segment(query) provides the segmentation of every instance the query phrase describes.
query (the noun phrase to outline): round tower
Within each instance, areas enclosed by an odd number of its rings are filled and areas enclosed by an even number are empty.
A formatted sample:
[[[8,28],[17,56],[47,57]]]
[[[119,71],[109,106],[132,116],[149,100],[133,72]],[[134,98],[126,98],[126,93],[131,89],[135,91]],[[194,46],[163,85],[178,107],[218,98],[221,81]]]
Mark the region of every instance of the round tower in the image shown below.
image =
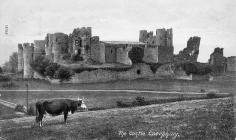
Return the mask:
[[[22,72],[23,70],[23,65],[24,67],[23,63],[24,65],[23,58],[23,48],[22,44],[18,44],[18,72]]]
[[[33,60],[34,49],[34,45],[32,43],[31,45],[28,43],[24,43],[23,46],[23,55],[24,63],[23,61],[24,65],[24,73],[23,77],[26,78],[33,78],[33,70],[31,66],[32,65],[30,65]]]
[[[45,45],[46,43],[45,50],[46,56],[50,59],[52,59],[52,54],[53,40],[53,34],[47,34],[46,38],[45,39]]]

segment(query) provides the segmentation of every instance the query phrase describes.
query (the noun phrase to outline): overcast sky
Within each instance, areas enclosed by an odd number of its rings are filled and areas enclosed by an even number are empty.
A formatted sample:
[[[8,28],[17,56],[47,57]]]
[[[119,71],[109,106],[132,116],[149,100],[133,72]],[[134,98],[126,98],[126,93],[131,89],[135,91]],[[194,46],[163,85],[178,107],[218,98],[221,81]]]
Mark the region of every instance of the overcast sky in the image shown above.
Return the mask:
[[[1,64],[8,60],[9,56],[13,51],[17,51],[17,43],[29,42],[33,42],[33,40],[44,39],[47,32],[48,33],[58,32],[71,33],[74,28],[86,26],[92,27],[92,34],[100,36],[100,40],[111,40],[138,41],[139,34],[139,30],[144,29],[155,31],[158,28],[173,28],[173,36],[174,52],[177,53],[186,46],[188,38],[192,36],[200,36],[201,38],[199,60],[201,62],[207,62],[208,59],[215,47],[224,47],[224,56],[236,56],[236,0],[1,0],[0,9],[0,64]],[[5,25],[8,25],[8,35],[5,35]]]

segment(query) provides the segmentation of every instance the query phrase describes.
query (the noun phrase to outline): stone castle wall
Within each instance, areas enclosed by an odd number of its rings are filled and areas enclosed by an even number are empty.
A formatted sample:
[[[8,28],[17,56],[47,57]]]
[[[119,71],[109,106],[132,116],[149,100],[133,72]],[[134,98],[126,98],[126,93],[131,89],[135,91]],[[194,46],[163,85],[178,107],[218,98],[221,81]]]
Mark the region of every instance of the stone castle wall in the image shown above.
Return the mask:
[[[151,32],[147,32],[147,30],[140,30],[139,38],[139,42],[143,42],[146,43],[148,39],[148,38],[153,37],[153,32],[149,31]]]
[[[23,51],[24,67],[24,72],[23,77],[26,78],[33,78],[33,70],[31,66],[32,65],[30,65],[33,60],[34,52],[34,46],[31,42],[31,44],[27,43],[24,43],[23,46]]]
[[[154,36],[152,32],[149,33],[145,30],[141,30],[140,32],[139,41],[142,42],[146,43],[147,45],[144,50],[144,56],[143,61],[147,62],[148,63],[168,63],[173,61],[173,55],[174,51],[173,44],[173,35],[171,27],[170,29],[161,28],[163,29],[157,29],[156,32],[156,36]]]
[[[143,61],[149,63],[158,63],[158,47],[155,45],[149,45],[149,44],[145,46],[144,50],[144,54]]]
[[[153,73],[149,65],[142,63],[138,64],[136,64],[132,66],[132,68],[126,71],[117,71],[105,70],[99,69],[91,71],[85,71],[74,75],[70,81],[67,82],[70,83],[89,83],[106,82],[118,80],[131,80],[143,78],[144,79],[158,79],[175,78],[174,76],[174,72],[172,69],[170,64],[165,64],[161,66],[161,67],[157,69],[156,73]],[[51,80],[52,83],[59,83],[59,80],[53,79],[55,80]]]
[[[225,67],[226,63],[226,59],[223,54],[223,48],[222,48],[216,47],[218,48],[215,48],[213,53],[210,55],[209,64],[220,67]]]
[[[174,59],[176,60],[174,61],[185,62],[197,62],[197,60],[199,52],[200,41],[201,39],[200,37],[194,36],[195,37],[190,37],[188,41],[187,42],[187,47],[185,48],[176,55]]]
[[[232,72],[236,72],[236,56],[230,56],[232,57],[228,57],[227,60],[227,71]]]
[[[46,43],[45,49],[46,57],[50,59],[51,61],[53,58],[52,52],[53,44],[53,34],[47,34],[45,40],[45,45]]]
[[[168,46],[158,46],[158,62],[163,64],[164,63],[168,63],[173,62],[173,56],[174,48],[172,46],[166,47]]]
[[[105,42],[104,46],[105,44],[105,61],[108,63],[115,63],[118,61],[116,60],[117,58],[116,54],[117,56],[116,47],[115,48],[116,44],[106,44]]]
[[[35,45],[34,50],[34,59],[37,58],[37,57],[45,54],[45,47],[46,43],[45,40],[34,40],[34,47]]]
[[[117,48],[116,53],[117,53],[116,56],[117,63],[120,63],[128,65],[132,65],[132,63],[130,59],[128,54],[131,49],[132,49],[132,45],[123,44]]]
[[[91,59],[97,62],[101,63],[105,63],[105,48],[104,43],[100,43],[99,38],[98,36],[95,36],[91,38]]]
[[[18,44],[18,72],[22,72],[24,67],[24,63],[23,54],[23,48],[22,44]]]
[[[55,62],[59,62],[60,60],[61,54],[66,53],[67,53],[68,47],[68,35],[67,35],[63,33],[54,33],[53,36],[53,48],[52,46],[53,60]]]

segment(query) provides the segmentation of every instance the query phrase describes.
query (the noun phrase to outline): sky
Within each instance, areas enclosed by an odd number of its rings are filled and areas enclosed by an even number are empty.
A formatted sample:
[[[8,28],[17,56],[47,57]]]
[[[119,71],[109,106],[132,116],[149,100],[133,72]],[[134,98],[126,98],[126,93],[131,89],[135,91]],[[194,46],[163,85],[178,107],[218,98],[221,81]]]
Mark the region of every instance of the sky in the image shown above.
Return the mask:
[[[100,36],[100,40],[121,41],[138,41],[139,35],[139,30],[146,29],[150,31],[154,31],[159,28],[173,28],[173,37],[174,53],[176,54],[181,50],[185,48],[187,44],[187,40],[192,36],[197,36],[201,37],[200,50],[198,58],[198,61],[203,62],[207,62],[210,55],[216,47],[220,47],[224,48],[224,54],[226,57],[231,56],[236,56],[236,0],[39,0],[0,0],[0,65],[7,61],[12,53],[18,50],[17,43],[32,42],[36,40],[44,39],[47,33],[63,32],[68,34],[72,32],[74,28],[81,27],[92,27],[92,35]],[[8,25],[8,34],[5,34],[5,25]]]

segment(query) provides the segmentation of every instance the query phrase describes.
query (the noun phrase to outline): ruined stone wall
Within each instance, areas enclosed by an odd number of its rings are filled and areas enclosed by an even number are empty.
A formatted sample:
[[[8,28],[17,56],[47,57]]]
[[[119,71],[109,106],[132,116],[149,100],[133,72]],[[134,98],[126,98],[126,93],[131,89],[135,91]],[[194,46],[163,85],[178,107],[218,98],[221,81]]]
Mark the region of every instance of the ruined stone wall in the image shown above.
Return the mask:
[[[90,27],[81,27],[83,28],[78,28],[74,29],[72,33],[69,38],[71,40],[72,44],[72,54],[79,55],[86,61],[87,59],[91,57],[91,42],[90,42],[92,35],[92,28]]]
[[[172,48],[173,44],[173,33],[172,28],[168,29],[166,31],[166,42],[167,46],[171,46]]]
[[[68,53],[68,35],[67,35],[63,33],[54,33],[53,36],[53,46],[52,50],[53,56],[53,61],[55,62],[59,62],[61,58],[60,59],[61,55],[61,54]]]
[[[89,83],[106,82],[118,80],[132,80],[141,78],[148,79],[159,79],[176,78],[173,70],[171,64],[165,64],[159,67],[155,73],[152,72],[149,65],[142,63],[138,63],[140,64],[134,64],[131,69],[130,69],[126,71],[119,71],[105,70],[99,69],[91,71],[84,71],[80,73],[75,74],[70,81],[67,82],[70,83]],[[52,83],[59,83],[59,80],[53,79],[55,80],[51,80]]]
[[[53,34],[47,34],[45,40],[46,47],[45,48],[46,57],[51,60],[53,60],[52,47],[53,49]]]
[[[82,37],[82,44],[81,53],[84,60],[86,60],[91,57],[91,37]]]
[[[152,36],[148,38],[146,42],[147,44],[152,45],[156,45],[157,43],[156,36]]]
[[[230,56],[232,57],[228,57],[227,60],[227,71],[232,72],[236,72],[236,56]]]
[[[170,46],[158,46],[158,63],[166,63],[173,62],[173,56],[174,48]]]
[[[191,62],[197,62],[197,60],[199,52],[200,40],[202,38],[195,36],[194,37],[190,37],[188,41],[187,42],[187,47],[183,49],[183,50],[179,52],[179,54],[175,56],[175,61],[182,62],[182,61]]]
[[[223,48],[222,48],[216,47],[218,48],[215,48],[213,53],[210,55],[209,64],[220,67],[225,67],[226,63],[226,59],[223,55]]]
[[[153,77],[153,74],[150,68],[150,66],[143,63],[139,63],[141,64],[137,64],[133,65],[133,68],[127,71],[119,72],[118,73],[118,79],[125,80],[131,80],[141,78],[148,78]]]
[[[23,52],[23,48],[22,44],[18,44],[18,72],[22,72],[23,70],[24,65]]]
[[[117,58],[116,54],[117,56],[116,48],[116,44],[110,44],[104,43],[105,47],[105,61],[108,63],[115,63],[117,62],[116,58]]]
[[[132,65],[132,63],[130,59],[128,54],[131,49],[132,49],[132,45],[130,43],[129,45],[125,44],[121,44],[121,46],[120,44],[118,48],[117,46],[116,54],[117,52],[116,57],[117,63],[120,63],[128,65]]]
[[[34,50],[34,59],[37,58],[37,57],[45,54],[45,44],[46,44],[45,40],[34,40],[34,47],[35,45]]]
[[[32,65],[30,65],[33,60],[34,50],[34,46],[31,42],[31,44],[27,43],[24,43],[23,46],[23,51],[24,67],[24,73],[23,77],[26,78],[33,78],[33,70],[31,66]]]
[[[158,63],[158,46],[156,45],[149,45],[149,44],[145,46],[144,50],[144,54],[143,61],[149,63]]]
[[[68,39],[68,52],[69,54],[73,54],[74,53],[73,46],[73,38],[72,34],[69,34]]]
[[[147,32],[147,30],[140,30],[139,37],[139,42],[143,42],[146,43],[148,39],[149,38],[153,37],[153,32],[149,31],[151,32]]]
[[[73,54],[76,54],[76,56],[79,52],[81,55],[82,43],[82,38],[78,36],[74,36],[72,39],[72,44],[73,48],[72,46]]]
[[[159,46],[167,46],[167,39],[166,38],[167,34],[166,29],[162,28],[164,29],[157,29],[156,32],[156,45]]]
[[[99,38],[98,36],[95,36],[91,38],[91,59],[92,59],[97,62],[101,63],[105,63],[105,47],[104,43],[100,43]]]

